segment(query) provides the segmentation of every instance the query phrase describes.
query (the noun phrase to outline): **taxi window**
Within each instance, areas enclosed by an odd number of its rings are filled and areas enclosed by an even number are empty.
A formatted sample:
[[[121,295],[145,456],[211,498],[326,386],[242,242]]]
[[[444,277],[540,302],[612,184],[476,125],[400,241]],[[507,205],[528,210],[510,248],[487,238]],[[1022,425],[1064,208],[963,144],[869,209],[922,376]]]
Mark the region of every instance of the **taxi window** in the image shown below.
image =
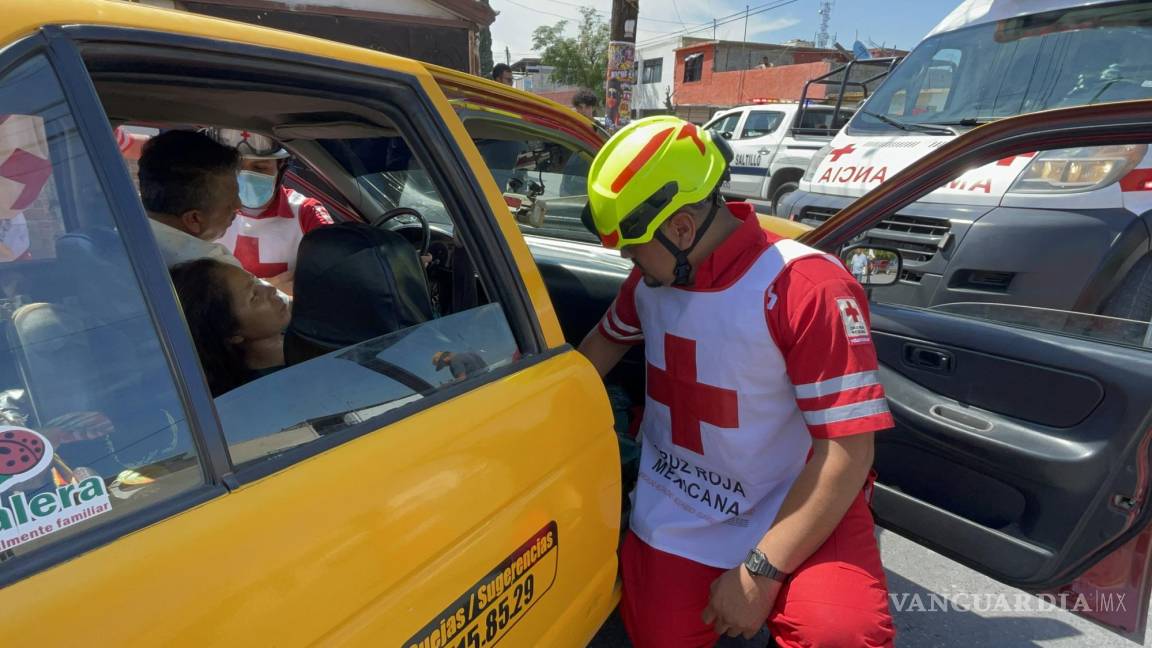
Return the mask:
[[[599,244],[599,240],[583,226],[580,218],[587,201],[587,177],[595,151],[560,137],[550,137],[515,120],[499,120],[463,115],[465,126],[504,197],[505,202],[523,233],[575,241]]]
[[[537,137],[513,138],[478,138],[474,141],[504,196],[506,203],[525,233],[593,243],[598,243],[598,239],[581,224],[581,214],[587,202],[587,176],[593,159],[590,153],[567,144]]]
[[[45,548],[65,545],[83,534],[203,485],[195,444],[148,309],[111,214],[109,205],[58,81],[45,59],[35,56],[0,76],[0,340],[0,537],[0,580],[7,561],[18,561]]]
[[[282,346],[282,365],[241,367],[241,374],[232,383],[216,380],[221,370],[206,339],[196,339],[205,373],[234,463],[242,468],[264,462],[286,451],[348,436],[339,434],[366,422],[421,409],[443,389],[483,385],[492,374],[520,360],[520,351],[502,305],[489,299],[465,245],[456,231],[456,216],[445,200],[434,174],[401,136],[315,140],[319,147],[358,184],[364,202],[377,211],[368,223],[346,222],[310,231],[300,244],[295,269],[292,307],[277,306],[268,317],[274,324],[267,337]],[[173,268],[174,283],[194,338],[209,327],[199,327],[193,318],[211,316],[199,311],[195,286],[203,281],[221,282],[222,289],[233,290],[222,277],[242,277],[235,267],[198,274],[194,264]],[[241,314],[237,324],[221,341],[244,353],[261,346],[243,341]],[[421,217],[428,221],[432,238],[426,255],[421,259]],[[250,280],[239,294],[263,301],[268,295]]]

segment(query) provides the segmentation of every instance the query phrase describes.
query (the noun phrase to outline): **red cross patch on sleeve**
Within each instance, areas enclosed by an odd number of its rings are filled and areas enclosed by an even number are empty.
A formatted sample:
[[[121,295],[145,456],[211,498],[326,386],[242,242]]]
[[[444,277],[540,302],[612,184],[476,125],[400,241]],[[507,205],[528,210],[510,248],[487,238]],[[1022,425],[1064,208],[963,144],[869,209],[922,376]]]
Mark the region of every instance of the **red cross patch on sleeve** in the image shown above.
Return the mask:
[[[847,338],[850,344],[865,344],[871,342],[869,330],[862,313],[854,298],[838,298],[836,301]]]

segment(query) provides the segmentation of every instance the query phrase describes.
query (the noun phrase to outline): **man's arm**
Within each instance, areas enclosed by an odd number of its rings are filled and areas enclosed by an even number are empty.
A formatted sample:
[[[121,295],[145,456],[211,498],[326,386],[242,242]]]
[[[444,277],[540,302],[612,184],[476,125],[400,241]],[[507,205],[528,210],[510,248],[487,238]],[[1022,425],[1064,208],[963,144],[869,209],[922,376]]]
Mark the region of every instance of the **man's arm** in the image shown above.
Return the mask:
[[[774,525],[757,546],[773,565],[787,573],[793,572],[818,549],[836,528],[863,487],[873,463],[874,445],[874,433],[864,433],[828,439],[813,439],[812,456],[802,471],[785,499]]]
[[[578,350],[589,359],[603,378],[616,366],[631,346],[641,344],[644,338],[638,313],[635,303],[635,292],[642,276],[634,269],[622,285],[618,294],[599,322],[581,343]]]
[[[581,343],[578,350],[590,360],[603,379],[621,360],[628,350],[629,346],[612,342],[600,333],[599,326],[590,331]]]

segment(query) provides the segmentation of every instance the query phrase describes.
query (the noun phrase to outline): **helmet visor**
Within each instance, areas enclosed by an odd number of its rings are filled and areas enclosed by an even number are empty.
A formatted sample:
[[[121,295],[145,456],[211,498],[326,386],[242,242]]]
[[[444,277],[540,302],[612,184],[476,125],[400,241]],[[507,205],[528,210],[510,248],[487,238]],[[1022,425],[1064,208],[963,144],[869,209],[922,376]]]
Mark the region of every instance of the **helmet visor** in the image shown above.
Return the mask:
[[[282,147],[278,141],[264,135],[245,130],[231,129],[217,129],[215,134],[217,140],[222,144],[236,148],[240,155],[245,157],[256,158],[278,159],[288,157],[288,153]]]

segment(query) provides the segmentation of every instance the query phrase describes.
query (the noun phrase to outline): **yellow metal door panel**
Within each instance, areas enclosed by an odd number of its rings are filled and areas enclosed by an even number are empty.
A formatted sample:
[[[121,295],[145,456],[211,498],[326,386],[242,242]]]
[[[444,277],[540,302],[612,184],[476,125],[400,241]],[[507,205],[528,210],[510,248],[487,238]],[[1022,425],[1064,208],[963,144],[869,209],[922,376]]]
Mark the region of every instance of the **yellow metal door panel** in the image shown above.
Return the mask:
[[[594,370],[571,350],[332,449],[212,501],[6,588],[0,595],[0,625],[9,637],[34,637],[38,645],[65,645],[83,637],[120,645],[296,645],[316,643],[451,646],[478,635],[480,645],[530,646],[547,635],[551,646],[586,641],[611,609],[620,511],[620,467],[608,402]],[[470,609],[461,623],[455,603],[485,586],[484,609]],[[513,614],[511,597],[519,584],[521,610]],[[532,597],[524,598],[527,575],[534,581]],[[498,615],[495,633],[489,628],[492,604]],[[451,611],[455,630],[439,624]],[[426,632],[435,621],[436,638]]]

